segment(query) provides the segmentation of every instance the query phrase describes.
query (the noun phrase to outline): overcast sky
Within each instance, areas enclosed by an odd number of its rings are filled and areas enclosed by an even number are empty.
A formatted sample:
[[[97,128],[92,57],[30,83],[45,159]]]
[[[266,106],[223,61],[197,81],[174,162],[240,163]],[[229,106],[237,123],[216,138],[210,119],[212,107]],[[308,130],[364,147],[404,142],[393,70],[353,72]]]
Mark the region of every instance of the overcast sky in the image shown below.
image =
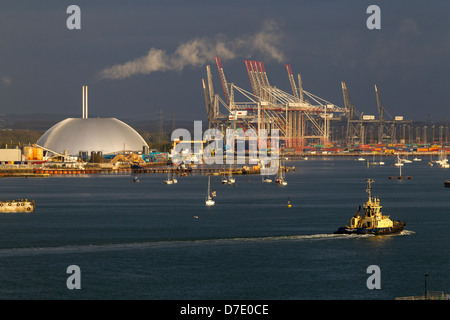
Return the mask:
[[[56,113],[82,116],[82,85],[89,85],[89,114],[104,117],[147,119],[156,118],[160,107],[167,118],[190,120],[206,120],[205,106],[201,80],[206,77],[206,65],[211,64],[216,92],[223,93],[213,57],[220,56],[228,82],[251,91],[243,59],[263,61],[271,84],[287,92],[291,92],[285,64],[290,64],[295,75],[300,73],[306,90],[339,106],[343,106],[341,81],[346,81],[352,102],[364,114],[377,114],[374,84],[378,85],[382,103],[392,116],[403,115],[406,119],[438,121],[450,117],[450,1],[237,1],[9,1],[1,0],[0,5],[0,114]],[[368,30],[366,8],[373,3],[381,8],[381,30]],[[81,8],[81,30],[69,30],[65,24],[70,15],[65,11],[73,3]]]

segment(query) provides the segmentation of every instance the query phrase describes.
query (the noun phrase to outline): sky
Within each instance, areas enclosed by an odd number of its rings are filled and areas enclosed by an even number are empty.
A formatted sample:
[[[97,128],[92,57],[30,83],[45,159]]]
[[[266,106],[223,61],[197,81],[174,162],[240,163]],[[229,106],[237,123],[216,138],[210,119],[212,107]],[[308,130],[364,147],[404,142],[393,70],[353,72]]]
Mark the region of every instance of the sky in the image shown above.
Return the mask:
[[[28,114],[39,113],[60,114],[82,117],[82,85],[89,87],[89,115],[122,119],[156,119],[161,108],[165,119],[207,121],[202,81],[206,76],[206,66],[210,64],[213,74],[215,91],[221,94],[222,89],[214,57],[220,58],[228,81],[251,92],[244,59],[262,61],[272,85],[291,94],[285,64],[290,64],[294,75],[301,74],[304,89],[339,106],[344,106],[341,81],[346,82],[352,102],[361,113],[378,115],[374,84],[378,86],[382,104],[392,116],[402,115],[406,119],[440,121],[450,117],[450,1],[360,1],[282,1],[180,1],[24,1],[1,0],[0,5],[0,114]],[[373,14],[365,12],[373,3],[380,8],[380,29],[369,29],[366,22]],[[66,21],[74,16],[66,10],[71,4],[80,7],[80,29],[68,29]]]

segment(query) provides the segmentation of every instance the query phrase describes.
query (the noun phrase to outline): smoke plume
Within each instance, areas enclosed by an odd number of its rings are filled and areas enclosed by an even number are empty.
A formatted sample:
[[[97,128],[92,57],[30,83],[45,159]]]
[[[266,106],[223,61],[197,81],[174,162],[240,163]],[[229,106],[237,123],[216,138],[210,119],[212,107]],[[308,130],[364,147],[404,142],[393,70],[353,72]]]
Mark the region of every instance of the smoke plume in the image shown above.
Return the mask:
[[[257,53],[266,58],[275,60],[281,63],[285,58],[284,53],[277,48],[282,36],[276,23],[271,20],[266,20],[259,32],[253,35],[248,35],[233,39],[227,39],[222,36],[217,36],[213,38],[199,38],[180,44],[171,55],[164,50],[152,48],[148,51],[146,55],[131,60],[122,64],[118,64],[100,71],[98,75],[100,79],[122,79],[131,77],[137,75],[147,75],[156,71],[180,71],[189,66],[201,66],[207,63],[214,61],[214,57],[218,56],[223,60],[228,60],[240,57],[250,57]]]

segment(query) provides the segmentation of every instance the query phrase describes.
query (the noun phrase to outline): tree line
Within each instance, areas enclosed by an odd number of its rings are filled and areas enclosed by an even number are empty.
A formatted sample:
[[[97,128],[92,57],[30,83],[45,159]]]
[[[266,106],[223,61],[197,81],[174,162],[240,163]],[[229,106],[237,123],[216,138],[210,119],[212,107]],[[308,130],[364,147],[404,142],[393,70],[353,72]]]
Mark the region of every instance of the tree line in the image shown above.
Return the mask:
[[[0,132],[0,148],[20,148],[24,146],[29,145],[35,144],[44,133],[46,131],[40,130],[34,130],[12,129],[2,129]],[[171,143],[170,138],[167,134],[162,134],[139,129],[138,132],[148,144],[150,149],[155,149],[162,152],[168,152],[172,147]]]

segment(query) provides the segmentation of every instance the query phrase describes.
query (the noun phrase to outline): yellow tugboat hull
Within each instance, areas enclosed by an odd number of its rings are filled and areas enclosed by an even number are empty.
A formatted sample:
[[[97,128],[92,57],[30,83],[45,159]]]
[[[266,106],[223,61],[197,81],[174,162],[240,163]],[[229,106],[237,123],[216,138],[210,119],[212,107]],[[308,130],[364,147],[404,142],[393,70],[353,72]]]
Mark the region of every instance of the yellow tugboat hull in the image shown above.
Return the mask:
[[[360,228],[342,227],[333,233],[335,234],[363,234],[384,235],[398,233],[399,233],[404,230],[406,223],[402,221],[394,221],[394,225],[392,227],[382,228]]]

